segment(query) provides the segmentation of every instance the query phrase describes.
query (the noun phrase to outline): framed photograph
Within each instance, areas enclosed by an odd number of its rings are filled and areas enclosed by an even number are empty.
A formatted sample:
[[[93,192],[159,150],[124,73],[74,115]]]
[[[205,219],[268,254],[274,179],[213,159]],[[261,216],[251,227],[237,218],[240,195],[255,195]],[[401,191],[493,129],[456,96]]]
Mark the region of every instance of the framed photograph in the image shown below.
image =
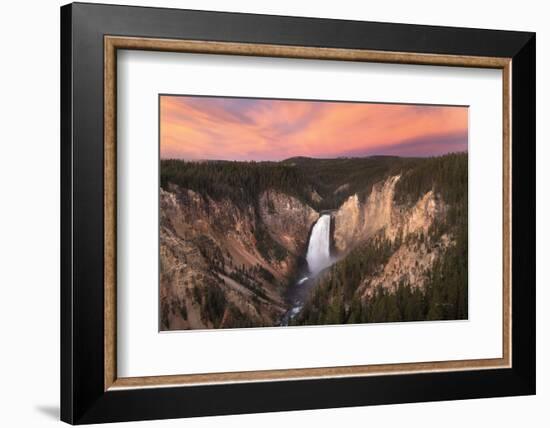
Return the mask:
[[[75,424],[535,394],[535,37],[532,33],[76,3],[61,7],[61,230],[61,418]]]

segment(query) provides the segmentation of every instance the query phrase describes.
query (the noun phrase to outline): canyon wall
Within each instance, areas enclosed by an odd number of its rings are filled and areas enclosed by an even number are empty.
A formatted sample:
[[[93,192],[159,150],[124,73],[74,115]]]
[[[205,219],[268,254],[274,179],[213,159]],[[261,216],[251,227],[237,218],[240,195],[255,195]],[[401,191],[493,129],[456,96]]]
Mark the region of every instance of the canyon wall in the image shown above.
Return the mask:
[[[350,196],[334,214],[334,246],[337,251],[344,254],[350,250],[360,242],[372,236],[378,231],[389,226],[397,220],[393,218],[397,214],[393,202],[395,185],[400,177],[395,175],[382,182],[373,185],[371,192],[366,201],[361,202],[357,194]]]
[[[374,185],[371,192],[365,201],[361,202],[357,194],[351,195],[334,214],[334,247],[342,257],[362,242],[374,237],[383,237],[395,244],[396,249],[386,264],[380,267],[376,274],[363,280],[357,292],[363,299],[370,297],[374,289],[379,286],[394,290],[399,283],[409,284],[415,287],[422,287],[427,274],[437,259],[452,242],[449,236],[445,235],[434,241],[428,237],[430,229],[435,221],[444,219],[446,210],[445,203],[431,191],[427,191],[413,206],[400,206],[394,201],[395,187],[401,176],[392,176],[381,182]]]
[[[359,243],[381,231],[389,239],[393,241],[397,238],[404,238],[412,233],[427,232],[436,219],[445,217],[445,204],[431,191],[427,192],[412,207],[398,206],[394,200],[395,186],[401,176],[392,176],[381,182],[374,185],[369,195],[365,201],[360,201],[357,194],[350,196],[334,214],[334,248],[343,255]]]
[[[236,204],[229,199],[215,200],[191,190],[170,185],[168,190],[160,189],[160,277],[161,329],[213,328],[273,325],[285,310],[284,294],[288,278],[294,273],[298,258],[306,246],[309,230],[318,217],[317,212],[295,198],[273,191],[263,193],[257,204]]]
[[[261,219],[267,228],[272,238],[294,255],[304,255],[307,248],[307,243],[309,232],[312,226],[319,218],[319,214],[314,209],[303,203],[296,198],[273,190],[269,190],[261,194],[259,202],[259,210]]]

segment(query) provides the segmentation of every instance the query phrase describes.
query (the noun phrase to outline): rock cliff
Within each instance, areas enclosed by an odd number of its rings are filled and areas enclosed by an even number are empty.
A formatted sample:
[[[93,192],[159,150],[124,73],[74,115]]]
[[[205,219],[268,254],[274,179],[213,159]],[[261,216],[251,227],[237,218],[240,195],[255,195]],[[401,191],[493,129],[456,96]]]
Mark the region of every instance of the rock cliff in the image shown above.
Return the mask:
[[[428,274],[431,270],[434,264],[450,245],[454,245],[447,235],[443,235],[440,239],[435,242],[428,241],[418,235],[413,236],[409,235],[410,238],[400,245],[397,249],[390,257],[386,264],[373,276],[364,278],[357,290],[357,294],[363,300],[368,299],[372,296],[377,287],[382,287],[391,292],[395,292],[399,284],[405,284],[413,288],[423,288]]]
[[[368,198],[362,204],[356,194],[349,197],[334,215],[334,246],[343,256],[359,244],[378,234],[396,244],[396,249],[388,261],[374,277],[365,278],[356,292],[363,298],[369,298],[376,287],[381,286],[392,290],[400,283],[412,284],[416,287],[422,287],[427,273],[444,250],[452,242],[447,235],[435,242],[425,239],[435,221],[445,219],[445,204],[430,189],[411,207],[396,205],[394,198],[395,186],[401,176],[392,176],[381,182],[374,185]]]
[[[303,203],[294,197],[278,192],[270,190],[265,192],[260,196],[259,205],[260,217],[267,228],[272,238],[294,255],[304,255],[307,248],[307,241],[310,229],[317,220],[319,215],[314,209]]]
[[[257,204],[237,205],[228,199],[215,200],[191,190],[171,185],[168,190],[160,189],[160,261],[161,328],[174,329],[273,325],[285,310],[284,294],[288,278],[293,275],[298,259],[306,247],[309,230],[319,215],[315,210],[295,198],[273,191],[263,192]]]
[[[334,245],[336,250],[343,254],[347,252],[359,243],[373,236],[381,230],[388,239],[393,241],[397,238],[404,238],[410,234],[421,232],[426,233],[435,220],[444,216],[445,207],[442,201],[435,195],[433,191],[429,191],[418,200],[414,206],[406,207],[397,205],[394,200],[395,186],[401,176],[392,176],[381,182],[374,185],[366,201],[361,202],[357,194],[350,196],[334,214]]]
[[[361,202],[357,194],[350,196],[334,214],[334,245],[336,250],[344,254],[360,242],[372,236],[378,231],[398,222],[394,217],[398,214],[393,202],[395,184],[399,180],[400,176],[393,176],[382,182],[374,184],[370,194],[365,202]]]

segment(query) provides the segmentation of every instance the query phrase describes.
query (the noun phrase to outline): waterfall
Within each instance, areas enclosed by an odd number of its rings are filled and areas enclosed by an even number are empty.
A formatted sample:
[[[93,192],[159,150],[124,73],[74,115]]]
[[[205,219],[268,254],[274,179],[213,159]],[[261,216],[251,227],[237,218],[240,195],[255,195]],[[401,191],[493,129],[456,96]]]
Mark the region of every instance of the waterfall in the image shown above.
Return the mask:
[[[286,326],[302,309],[310,289],[314,284],[314,281],[308,281],[321,271],[336,261],[330,257],[330,240],[331,218],[330,214],[322,214],[313,226],[309,240],[306,258],[309,270],[308,274],[297,281],[289,289],[288,294],[291,305],[290,309],[284,314],[280,322],[280,325]]]
[[[314,275],[327,267],[331,264],[330,249],[330,234],[331,216],[327,214],[323,214],[317,221],[313,227],[310,238],[306,258],[310,270]]]

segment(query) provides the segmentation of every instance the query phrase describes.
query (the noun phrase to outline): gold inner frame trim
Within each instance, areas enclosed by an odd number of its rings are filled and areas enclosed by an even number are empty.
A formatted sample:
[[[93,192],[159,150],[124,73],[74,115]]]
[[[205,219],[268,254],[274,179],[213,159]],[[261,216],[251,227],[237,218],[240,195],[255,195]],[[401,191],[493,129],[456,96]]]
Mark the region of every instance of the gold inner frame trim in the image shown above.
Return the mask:
[[[210,384],[292,380],[320,378],[357,377],[362,376],[504,368],[511,367],[512,356],[511,351],[511,195],[512,174],[511,155],[511,58],[409,53],[363,50],[223,42],[106,36],[104,40],[104,330],[104,390],[151,387],[188,386]],[[503,286],[503,321],[502,325],[503,341],[502,358],[411,363],[254,371],[117,378],[116,347],[117,338],[116,305],[116,192],[117,186],[116,153],[116,123],[117,49],[271,57],[388,63],[486,68],[501,69],[503,85]]]

